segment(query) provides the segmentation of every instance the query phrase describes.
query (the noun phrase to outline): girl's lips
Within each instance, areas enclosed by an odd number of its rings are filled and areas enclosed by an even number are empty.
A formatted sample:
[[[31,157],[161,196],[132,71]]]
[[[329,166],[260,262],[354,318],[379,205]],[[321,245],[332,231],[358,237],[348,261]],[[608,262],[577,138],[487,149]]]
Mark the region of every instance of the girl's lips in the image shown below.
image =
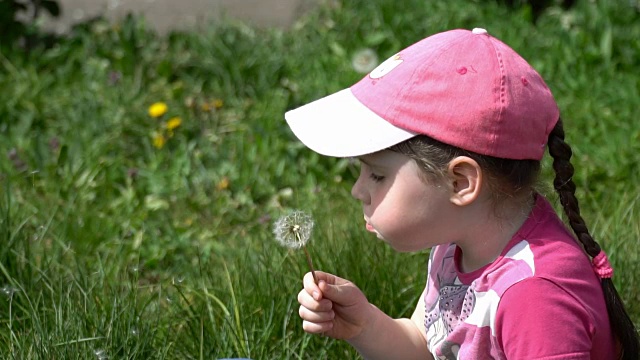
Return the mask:
[[[375,234],[378,238],[384,240],[384,239],[378,231],[372,226],[366,216],[365,218],[365,224],[366,230],[370,232]]]
[[[372,225],[368,222],[366,222],[366,230],[370,232],[376,232],[376,231]]]

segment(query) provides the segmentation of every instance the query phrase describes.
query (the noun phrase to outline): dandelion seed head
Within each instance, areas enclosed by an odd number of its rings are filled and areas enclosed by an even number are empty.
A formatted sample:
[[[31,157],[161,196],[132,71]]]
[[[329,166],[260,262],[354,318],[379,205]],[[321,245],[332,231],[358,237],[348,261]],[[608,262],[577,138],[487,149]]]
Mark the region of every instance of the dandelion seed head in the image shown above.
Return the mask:
[[[94,349],[94,354],[98,360],[107,360],[108,358],[108,357],[105,350],[101,349],[96,349],[95,351]]]
[[[302,211],[297,210],[279,218],[273,225],[273,234],[280,245],[293,249],[298,249],[303,247],[309,241],[314,224],[313,218],[308,214]]]
[[[0,289],[0,293],[1,293],[8,298],[12,298],[15,293],[19,291],[20,290],[10,285],[5,285]]]
[[[363,73],[369,73],[377,67],[378,63],[378,59],[377,55],[375,51],[371,49],[364,49],[359,51],[353,56],[352,61],[352,66],[356,72]]]

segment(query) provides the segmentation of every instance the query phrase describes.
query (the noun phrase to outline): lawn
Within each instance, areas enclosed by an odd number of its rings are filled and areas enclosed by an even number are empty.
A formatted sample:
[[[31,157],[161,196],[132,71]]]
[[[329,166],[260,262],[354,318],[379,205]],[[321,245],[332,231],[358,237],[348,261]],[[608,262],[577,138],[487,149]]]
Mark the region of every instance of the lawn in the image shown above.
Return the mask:
[[[82,25],[48,49],[37,47],[28,52],[5,46],[0,57],[0,204],[0,358],[15,359],[208,359],[231,357],[262,359],[354,359],[358,355],[345,343],[303,333],[296,299],[307,265],[303,252],[280,248],[271,231],[274,220],[291,210],[299,208],[312,214],[316,224],[308,247],[316,268],[332,272],[358,283],[372,302],[394,317],[409,315],[424,285],[427,253],[397,254],[364,231],[360,207],[348,194],[357,170],[351,161],[319,157],[297,142],[284,122],[283,112],[352,84],[363,76],[359,68],[375,55],[378,63],[427,35],[453,28],[483,27],[521,53],[543,75],[559,102],[573,158],[582,212],[594,236],[608,253],[616,270],[614,281],[635,323],[640,325],[640,151],[640,124],[636,116],[640,98],[640,5],[635,1],[581,1],[569,11],[550,6],[534,24],[527,7],[509,9],[492,1],[355,1],[325,1],[287,30],[257,28],[229,19],[195,31],[159,36],[140,18],[130,17],[116,24],[98,20]],[[540,188],[558,205],[552,190],[549,165],[546,161]]]

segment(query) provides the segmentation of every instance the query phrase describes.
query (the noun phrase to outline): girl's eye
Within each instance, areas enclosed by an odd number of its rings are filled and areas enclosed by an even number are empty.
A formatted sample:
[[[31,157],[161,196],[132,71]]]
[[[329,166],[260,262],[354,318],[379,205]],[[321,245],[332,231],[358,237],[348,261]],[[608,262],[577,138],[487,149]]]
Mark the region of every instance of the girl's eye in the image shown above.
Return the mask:
[[[384,176],[381,176],[374,173],[370,173],[369,177],[375,182],[379,182],[383,180],[384,178]]]

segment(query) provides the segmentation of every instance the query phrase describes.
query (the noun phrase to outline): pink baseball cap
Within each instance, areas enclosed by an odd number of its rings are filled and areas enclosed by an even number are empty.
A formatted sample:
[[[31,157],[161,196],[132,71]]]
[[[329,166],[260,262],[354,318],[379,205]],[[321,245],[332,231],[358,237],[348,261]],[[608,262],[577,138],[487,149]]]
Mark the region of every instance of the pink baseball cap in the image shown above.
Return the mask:
[[[285,117],[294,134],[309,148],[323,155],[342,157],[358,156],[382,150],[420,134],[426,135],[444,143],[477,153],[502,158],[539,160],[543,157],[547,138],[559,118],[559,110],[551,92],[539,74],[515,51],[482,29],[477,28],[472,30],[453,30],[435,34],[412,45],[385,61],[359,82],[351,87],[287,112]]]

